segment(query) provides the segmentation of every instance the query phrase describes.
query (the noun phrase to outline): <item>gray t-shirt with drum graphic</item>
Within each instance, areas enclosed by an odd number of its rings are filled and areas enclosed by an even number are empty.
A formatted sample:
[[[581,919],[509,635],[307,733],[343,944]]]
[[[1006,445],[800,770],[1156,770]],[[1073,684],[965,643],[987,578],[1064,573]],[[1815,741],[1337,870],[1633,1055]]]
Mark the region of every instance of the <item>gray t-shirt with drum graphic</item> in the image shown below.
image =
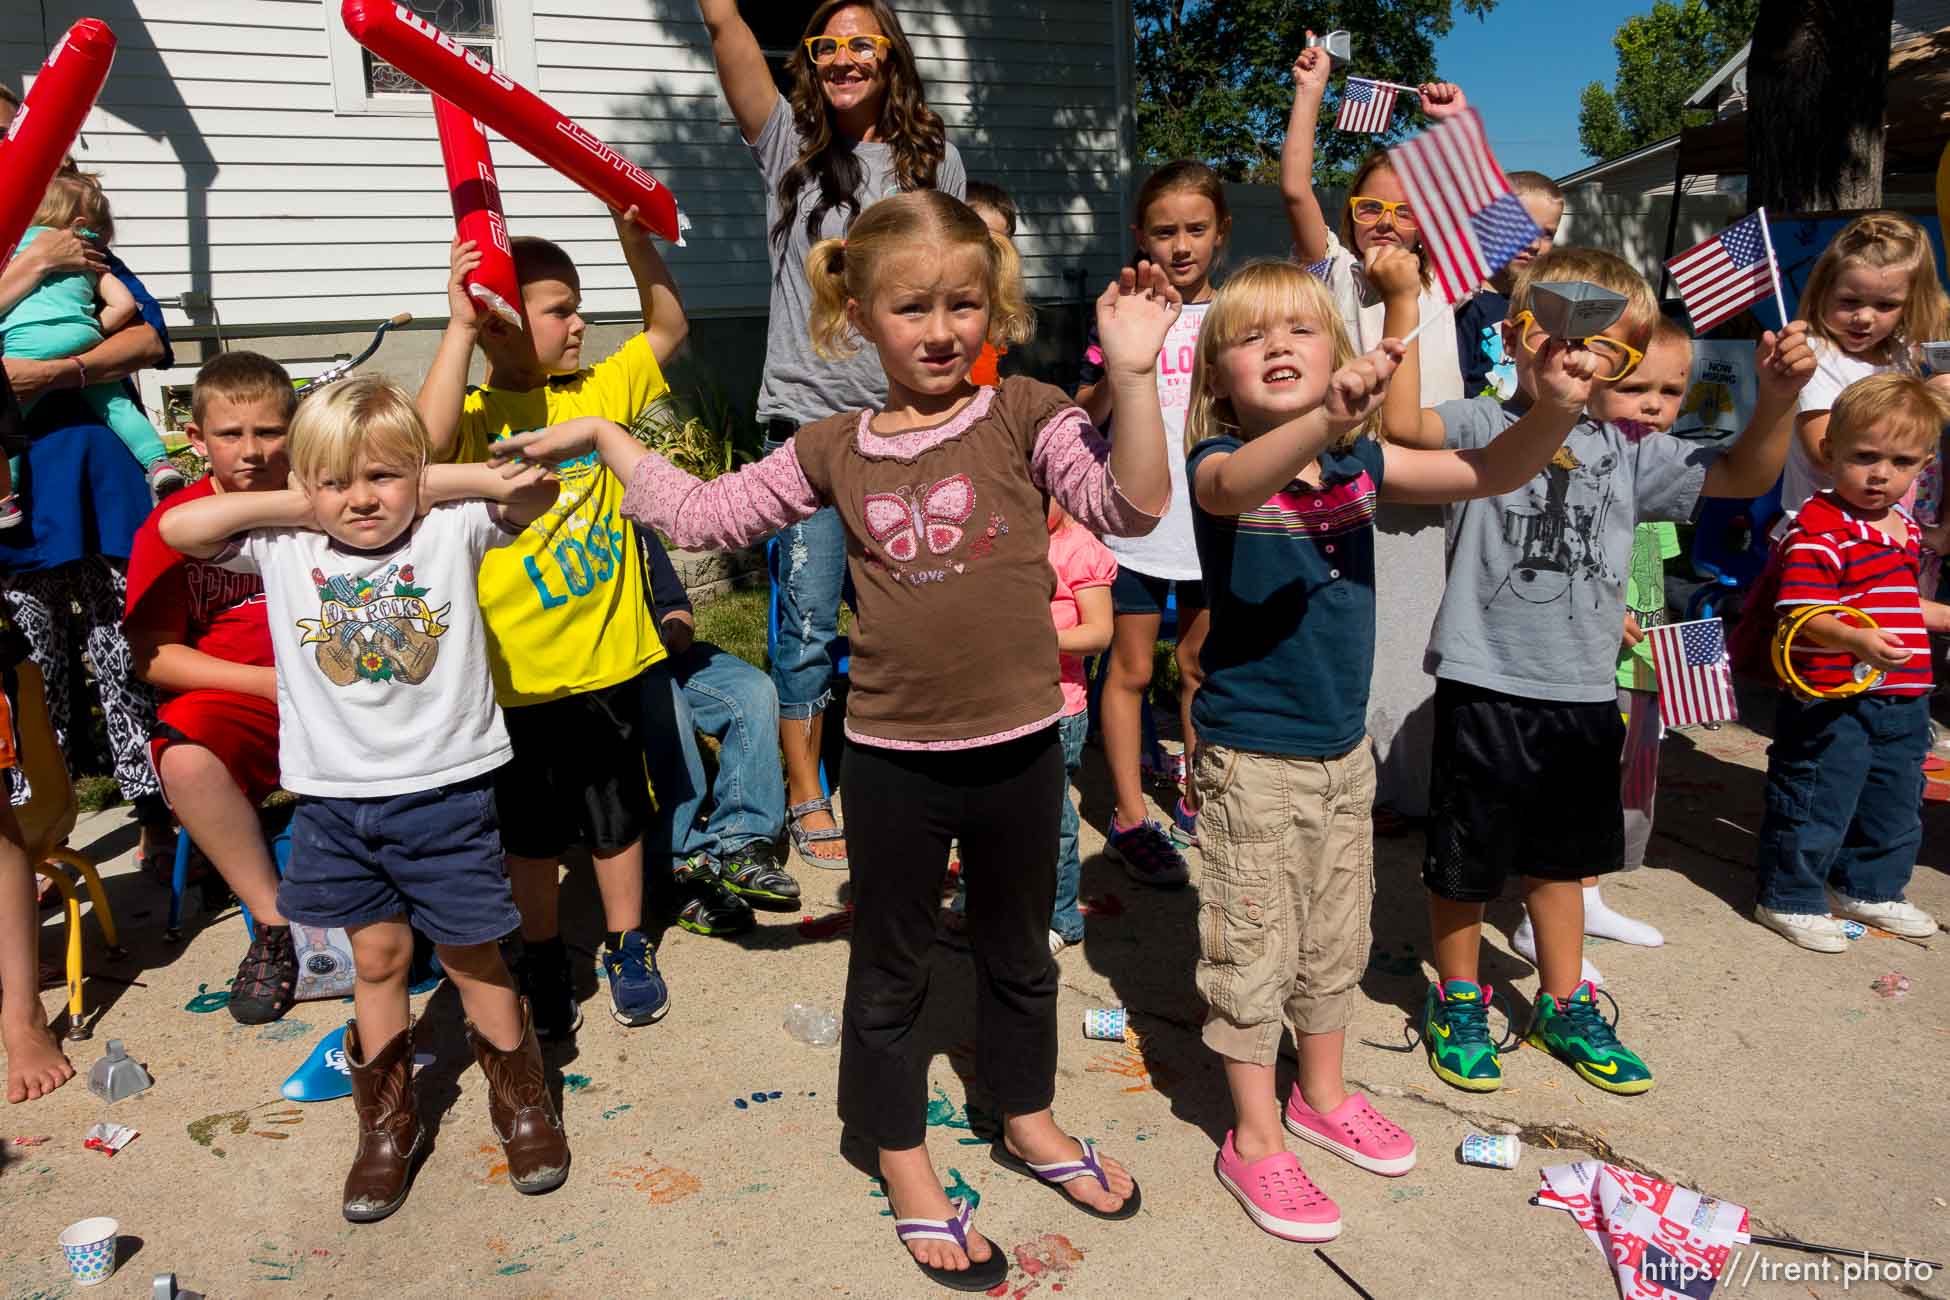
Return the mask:
[[[817,182],[809,180],[797,198],[798,209],[782,244],[770,240],[769,233],[781,213],[777,188],[804,148],[787,97],[780,95],[751,149],[766,185],[767,254],[772,260],[766,359],[756,413],[760,420],[780,419],[803,425],[836,413],[881,407],[885,399],[885,376],[875,351],[868,346],[841,360],[822,359],[812,348],[809,327],[813,301],[804,262],[812,246],[805,221],[820,197]],[[842,205],[825,212],[820,223],[820,238],[843,237],[851,220],[872,203],[900,192],[891,145],[862,142],[853,147],[864,168],[857,210]],[[956,148],[947,143],[934,187],[959,199],[965,197],[966,173]]]

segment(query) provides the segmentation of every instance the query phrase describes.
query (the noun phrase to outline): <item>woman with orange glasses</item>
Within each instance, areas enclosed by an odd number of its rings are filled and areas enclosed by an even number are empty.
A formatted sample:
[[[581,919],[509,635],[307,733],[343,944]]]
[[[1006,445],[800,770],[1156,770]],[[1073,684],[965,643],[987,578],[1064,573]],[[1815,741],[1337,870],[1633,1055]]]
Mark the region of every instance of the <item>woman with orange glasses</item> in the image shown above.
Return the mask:
[[[1295,95],[1281,163],[1281,188],[1293,236],[1294,256],[1326,284],[1359,354],[1376,349],[1383,337],[1384,302],[1367,274],[1376,257],[1390,248],[1412,251],[1421,263],[1420,319],[1437,318],[1410,347],[1419,357],[1424,402],[1453,399],[1464,396],[1452,308],[1433,290],[1417,217],[1384,152],[1371,154],[1355,173],[1335,235],[1313,189],[1314,141],[1330,68],[1324,48],[1304,49],[1294,64]],[[1384,577],[1378,586],[1377,628],[1382,639],[1375,657],[1369,720],[1377,761],[1377,805],[1414,817],[1427,811],[1428,774],[1425,758],[1433,683],[1422,670],[1422,650],[1445,582],[1440,516],[1423,508],[1384,503],[1377,516],[1375,567]],[[1417,89],[1423,111],[1431,120],[1452,116],[1467,107],[1462,90],[1450,83],[1429,83]],[[1412,717],[1421,718],[1413,744],[1407,732]]]
[[[876,200],[904,191],[931,188],[965,198],[966,170],[938,115],[928,107],[912,50],[892,10],[881,0],[827,0],[816,7],[790,60],[791,95],[780,95],[758,39],[732,0],[699,0],[721,86],[767,186],[771,279],[767,349],[756,413],[772,450],[807,425],[834,414],[884,406],[886,380],[872,348],[838,361],[817,356],[810,339],[811,296],[804,262],[814,242],[844,237],[853,220]],[[840,871],[848,866],[846,840],[819,779],[823,714],[833,697],[834,647],[845,567],[844,536],[837,515],[829,507],[778,534],[778,634],[772,652],[789,807],[786,827],[802,863]]]

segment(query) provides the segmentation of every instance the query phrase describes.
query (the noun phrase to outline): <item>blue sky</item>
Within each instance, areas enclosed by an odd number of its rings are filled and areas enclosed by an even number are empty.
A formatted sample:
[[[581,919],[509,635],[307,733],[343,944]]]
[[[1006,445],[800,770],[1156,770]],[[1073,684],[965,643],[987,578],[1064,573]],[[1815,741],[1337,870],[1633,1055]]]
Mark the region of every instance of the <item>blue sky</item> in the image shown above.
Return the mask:
[[[1451,33],[1435,45],[1438,76],[1462,85],[1471,103],[1481,111],[1497,158],[1505,170],[1532,169],[1557,177],[1590,164],[1579,148],[1577,126],[1579,97],[1585,85],[1595,79],[1610,86],[1617,62],[1610,40],[1618,24],[1635,13],[1650,12],[1651,2],[1621,4],[1614,0],[1500,0],[1485,20],[1458,13]]]

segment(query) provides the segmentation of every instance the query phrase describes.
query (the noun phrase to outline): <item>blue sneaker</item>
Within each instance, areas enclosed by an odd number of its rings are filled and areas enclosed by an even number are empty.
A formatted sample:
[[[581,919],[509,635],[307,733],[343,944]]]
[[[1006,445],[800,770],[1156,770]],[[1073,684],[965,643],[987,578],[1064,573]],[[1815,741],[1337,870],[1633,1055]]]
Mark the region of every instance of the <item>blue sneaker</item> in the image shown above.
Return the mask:
[[[622,1025],[635,1027],[655,1022],[666,1014],[669,1004],[668,988],[658,969],[653,946],[641,931],[633,930],[625,934],[620,948],[612,951],[606,943],[598,955],[598,965],[609,985],[613,1017]]]
[[[1187,806],[1185,799],[1181,796],[1176,802],[1172,813],[1173,823],[1170,829],[1170,834],[1173,841],[1182,846],[1195,848],[1199,846],[1196,811]]]

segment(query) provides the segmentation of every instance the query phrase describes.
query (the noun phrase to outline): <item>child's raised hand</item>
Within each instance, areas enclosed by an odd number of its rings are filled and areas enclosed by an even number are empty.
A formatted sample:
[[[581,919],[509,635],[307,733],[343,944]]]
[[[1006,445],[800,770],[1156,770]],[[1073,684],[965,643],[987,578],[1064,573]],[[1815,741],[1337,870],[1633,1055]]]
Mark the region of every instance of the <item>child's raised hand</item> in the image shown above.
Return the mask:
[[[1467,99],[1461,87],[1453,83],[1441,82],[1430,82],[1418,87],[1417,92],[1424,113],[1429,119],[1437,121],[1458,115],[1468,108]]]
[[[1813,375],[1816,368],[1816,360],[1808,339],[1808,327],[1806,321],[1794,320],[1781,331],[1764,333],[1756,349],[1756,371],[1761,395],[1780,401],[1792,401]]]
[[[611,210],[611,216],[616,226],[619,240],[627,246],[633,243],[648,245],[651,240],[651,233],[639,220],[640,210],[635,204],[624,211]]]
[[[1564,411],[1581,413],[1588,402],[1593,382],[1599,363],[1595,354],[1580,345],[1547,336],[1536,356],[1537,361],[1534,373],[1537,401]]]
[[[1420,261],[1416,254],[1399,246],[1376,243],[1367,250],[1365,267],[1368,278],[1380,291],[1384,300],[1418,299],[1422,286]]]
[[[450,248],[450,278],[447,288],[451,321],[468,326],[477,325],[479,310],[465,283],[465,277],[480,267],[483,259],[476,243],[456,236]]]
[[[1140,261],[1135,269],[1126,267],[1097,300],[1096,309],[1099,336],[1107,372],[1144,376],[1147,380],[1155,375],[1158,355],[1168,332],[1182,311],[1182,296],[1169,283],[1162,269],[1148,261]]]
[[[1304,98],[1317,105],[1323,98],[1331,70],[1331,58],[1324,47],[1310,46],[1300,52],[1292,67],[1296,100]],[[1310,38],[1315,34],[1310,31],[1306,34]]]
[[[1388,381],[1398,366],[1406,350],[1405,345],[1393,338],[1383,340],[1376,349],[1348,363],[1330,378],[1324,400],[1324,408],[1332,428],[1343,431],[1360,424],[1380,405]]]

